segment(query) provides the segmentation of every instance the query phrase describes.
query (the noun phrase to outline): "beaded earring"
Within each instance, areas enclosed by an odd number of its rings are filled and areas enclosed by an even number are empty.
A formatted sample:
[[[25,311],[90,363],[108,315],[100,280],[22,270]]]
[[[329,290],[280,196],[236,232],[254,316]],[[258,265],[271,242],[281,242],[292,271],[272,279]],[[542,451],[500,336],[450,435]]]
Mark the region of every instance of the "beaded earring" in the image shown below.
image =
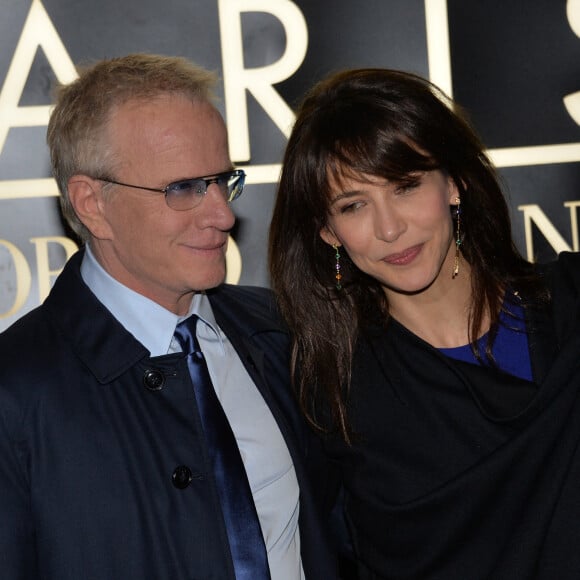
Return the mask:
[[[336,282],[335,286],[338,291],[342,290],[342,286],[341,282],[342,276],[340,272],[341,271],[340,258],[339,246],[335,244],[332,246],[335,251],[335,278]]]
[[[454,215],[456,219],[455,252],[454,262],[454,266],[452,276],[453,280],[459,273],[459,268],[460,246],[462,241],[461,236],[461,215],[460,198],[458,195],[455,200],[457,205],[454,211]]]

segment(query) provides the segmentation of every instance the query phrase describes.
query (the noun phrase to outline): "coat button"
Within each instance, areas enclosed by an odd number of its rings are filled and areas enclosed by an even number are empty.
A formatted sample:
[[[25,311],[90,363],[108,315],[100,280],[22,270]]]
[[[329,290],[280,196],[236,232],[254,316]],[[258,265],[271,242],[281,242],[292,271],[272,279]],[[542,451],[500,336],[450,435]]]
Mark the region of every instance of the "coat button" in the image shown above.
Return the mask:
[[[162,389],[165,383],[165,376],[161,371],[153,369],[149,369],[144,372],[143,380],[144,386],[149,390],[153,391],[157,391]]]
[[[183,465],[175,468],[175,469],[172,475],[172,482],[175,487],[179,489],[184,489],[191,483],[193,476],[191,469],[188,467]]]

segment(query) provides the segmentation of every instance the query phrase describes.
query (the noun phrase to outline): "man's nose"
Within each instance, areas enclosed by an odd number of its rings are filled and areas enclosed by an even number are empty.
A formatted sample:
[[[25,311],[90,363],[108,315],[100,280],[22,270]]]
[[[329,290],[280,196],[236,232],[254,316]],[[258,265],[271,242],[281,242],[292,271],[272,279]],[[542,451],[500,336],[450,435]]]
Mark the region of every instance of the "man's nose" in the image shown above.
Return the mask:
[[[207,187],[207,191],[200,205],[201,213],[208,226],[216,227],[224,231],[230,230],[233,226],[235,222],[235,216],[232,210],[231,205],[227,200],[223,190],[217,183],[210,183]]]

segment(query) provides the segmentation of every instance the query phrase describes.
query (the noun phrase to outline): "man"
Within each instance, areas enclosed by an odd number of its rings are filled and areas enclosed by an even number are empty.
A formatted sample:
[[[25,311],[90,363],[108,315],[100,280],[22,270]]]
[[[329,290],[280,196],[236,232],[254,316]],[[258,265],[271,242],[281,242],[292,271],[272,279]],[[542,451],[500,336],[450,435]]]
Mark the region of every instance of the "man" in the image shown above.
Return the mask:
[[[207,365],[211,381],[233,431],[251,490],[251,508],[258,517],[259,542],[267,551],[266,566],[273,580],[328,579],[335,577],[302,463],[308,440],[294,408],[287,377],[287,338],[275,315],[268,291],[224,285],[227,239],[235,218],[228,203],[241,193],[244,172],[233,168],[228,152],[225,124],[210,99],[214,76],[183,59],[139,54],[98,62],[61,90],[48,127],[48,141],[65,217],[87,244],[68,262],[45,303],[0,335],[0,567],[2,580],[143,580],[213,580],[268,577],[238,567],[237,557],[250,558],[254,540],[232,537],[226,503],[233,502],[236,512],[241,486],[226,502],[213,448],[187,349],[176,330],[182,320],[192,320]]]

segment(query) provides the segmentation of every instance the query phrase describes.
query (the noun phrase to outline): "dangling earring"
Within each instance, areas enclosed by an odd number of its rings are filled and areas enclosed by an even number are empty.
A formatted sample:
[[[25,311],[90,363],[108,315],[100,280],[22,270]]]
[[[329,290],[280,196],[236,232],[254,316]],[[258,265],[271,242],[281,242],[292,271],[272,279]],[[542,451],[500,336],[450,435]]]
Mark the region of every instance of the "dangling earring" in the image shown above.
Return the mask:
[[[456,205],[457,203],[454,213],[456,220],[455,250],[454,265],[452,276],[453,280],[459,273],[459,263],[461,239],[461,217],[460,198],[458,195],[455,199]]]
[[[335,287],[339,292],[342,288],[341,282],[342,276],[340,272],[341,271],[340,258],[339,246],[337,244],[333,244],[333,248],[335,251],[335,278],[336,282]]]

